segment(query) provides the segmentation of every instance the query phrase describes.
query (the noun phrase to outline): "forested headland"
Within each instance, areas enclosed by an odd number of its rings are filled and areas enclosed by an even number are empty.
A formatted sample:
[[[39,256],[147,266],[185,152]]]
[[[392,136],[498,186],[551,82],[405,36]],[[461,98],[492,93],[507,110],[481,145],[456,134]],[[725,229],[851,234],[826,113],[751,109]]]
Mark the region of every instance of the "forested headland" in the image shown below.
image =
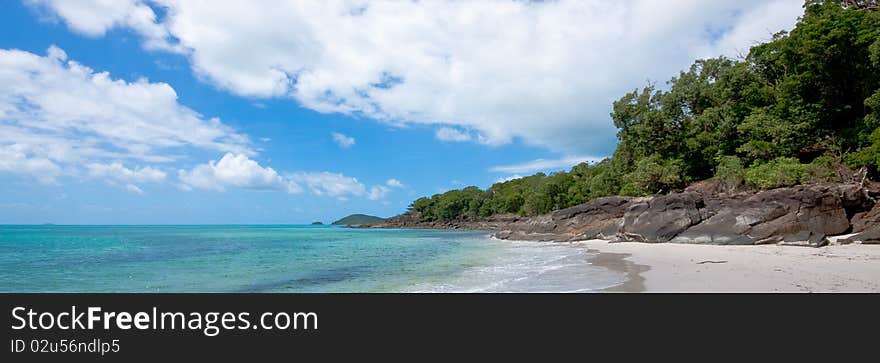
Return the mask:
[[[624,95],[614,103],[611,118],[618,129],[618,146],[612,156],[594,164],[582,163],[565,172],[543,173],[495,184],[486,190],[473,186],[415,200],[406,213],[421,220],[475,219],[507,214],[533,216],[581,204],[596,198],[615,195],[644,196],[680,190],[695,182],[710,180],[731,189],[765,189],[811,183],[839,183],[862,177],[876,178],[880,169],[880,12],[875,1],[830,1],[808,0],[804,6],[805,12],[792,31],[776,33],[771,41],[753,47],[740,60],[723,57],[698,60],[662,87],[651,84]]]

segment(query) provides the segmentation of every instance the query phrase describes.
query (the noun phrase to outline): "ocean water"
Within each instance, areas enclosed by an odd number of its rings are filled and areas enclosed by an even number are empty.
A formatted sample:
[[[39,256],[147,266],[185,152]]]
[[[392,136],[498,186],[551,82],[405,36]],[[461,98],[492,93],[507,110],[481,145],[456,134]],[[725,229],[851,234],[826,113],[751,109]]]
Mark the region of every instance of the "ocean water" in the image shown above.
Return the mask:
[[[565,244],[502,241],[490,238],[488,232],[468,231],[384,230],[363,230],[324,226],[266,225],[211,225],[207,226],[0,226],[0,292],[590,292],[617,285],[625,281],[625,274],[589,264],[594,253],[580,246]]]

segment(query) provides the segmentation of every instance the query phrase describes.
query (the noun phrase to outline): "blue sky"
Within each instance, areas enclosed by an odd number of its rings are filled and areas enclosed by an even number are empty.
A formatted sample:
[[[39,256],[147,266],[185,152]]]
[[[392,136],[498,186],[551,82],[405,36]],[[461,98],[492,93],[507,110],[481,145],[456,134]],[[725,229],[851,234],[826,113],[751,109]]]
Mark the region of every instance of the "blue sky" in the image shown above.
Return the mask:
[[[400,213],[417,197],[474,184],[483,188],[502,178],[565,169],[583,160],[595,160],[612,153],[616,142],[608,113],[613,99],[651,79],[667,79],[698,57],[733,54],[778,28],[790,27],[799,13],[799,1],[739,2],[705,7],[690,27],[672,15],[667,19],[635,3],[617,15],[563,0],[557,4],[527,4],[501,1],[419,4],[341,2],[337,4],[245,10],[217,5],[209,11],[173,1],[68,2],[31,0],[0,2],[0,79],[6,83],[0,97],[0,223],[129,224],[200,223],[307,223],[317,220],[326,222],[354,212],[390,216]],[[601,22],[618,16],[634,23],[611,34]],[[407,23],[408,14],[421,14],[419,22]],[[574,32],[564,24],[581,24]]]

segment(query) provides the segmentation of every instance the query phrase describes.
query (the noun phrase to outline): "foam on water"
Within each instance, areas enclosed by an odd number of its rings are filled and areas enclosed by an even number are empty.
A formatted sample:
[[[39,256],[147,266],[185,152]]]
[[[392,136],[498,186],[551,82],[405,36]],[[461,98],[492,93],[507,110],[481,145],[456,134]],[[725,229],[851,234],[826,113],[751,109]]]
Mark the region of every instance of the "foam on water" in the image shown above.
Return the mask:
[[[572,293],[596,291],[624,283],[626,279],[626,274],[591,265],[589,260],[597,254],[577,245],[540,242],[503,241],[491,239],[484,242],[493,246],[481,265],[468,267],[442,281],[418,284],[404,291],[419,292],[461,292],[472,293],[491,292],[528,293],[547,292],[568,292]]]

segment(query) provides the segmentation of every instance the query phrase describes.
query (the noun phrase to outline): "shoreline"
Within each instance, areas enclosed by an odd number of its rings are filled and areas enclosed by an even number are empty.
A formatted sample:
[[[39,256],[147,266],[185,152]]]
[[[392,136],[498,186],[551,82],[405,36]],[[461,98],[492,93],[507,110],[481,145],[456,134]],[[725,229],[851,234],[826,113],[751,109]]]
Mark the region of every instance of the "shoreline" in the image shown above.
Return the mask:
[[[644,273],[650,270],[650,266],[646,265],[638,264],[630,260],[631,254],[606,252],[592,248],[588,248],[588,251],[597,253],[597,256],[590,259],[589,263],[594,266],[601,267],[614,271],[626,274],[626,280],[621,284],[599,290],[596,292],[634,292],[646,292],[645,280]]]
[[[627,274],[627,282],[599,292],[764,292],[880,292],[880,248],[869,245],[838,245],[819,248],[771,245],[749,246],[731,246],[676,244],[669,243],[655,244],[632,242],[609,242],[602,239],[576,242],[563,242],[581,246],[601,253],[591,260],[591,264]]]
[[[578,246],[598,254],[587,262],[592,265],[625,274],[626,281],[618,285],[598,290],[594,292],[669,292],[673,293],[702,292],[716,293],[735,292],[755,293],[796,292],[880,293],[880,245],[842,242],[856,234],[828,236],[829,245],[816,247],[806,244],[721,245],[709,244],[625,242],[596,239],[579,241],[530,240],[535,243],[557,243]],[[489,238],[512,241],[516,239],[501,239],[490,233]],[[418,229],[449,230],[440,228],[416,228]],[[491,228],[478,230],[492,233]]]

